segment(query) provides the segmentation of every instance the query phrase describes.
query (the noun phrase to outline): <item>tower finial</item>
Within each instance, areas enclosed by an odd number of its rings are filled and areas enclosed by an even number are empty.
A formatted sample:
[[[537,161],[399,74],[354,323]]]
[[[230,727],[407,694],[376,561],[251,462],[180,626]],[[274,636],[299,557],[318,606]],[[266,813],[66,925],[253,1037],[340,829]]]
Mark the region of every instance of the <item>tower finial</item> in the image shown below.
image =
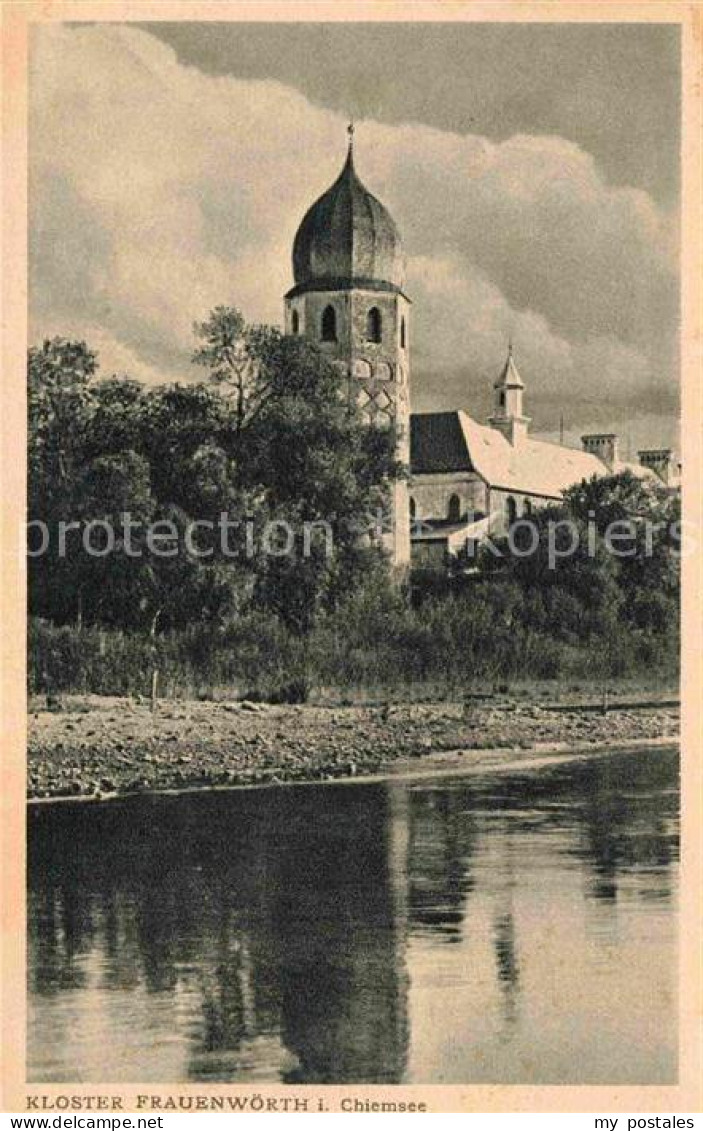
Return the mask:
[[[353,150],[354,135],[355,129],[354,122],[351,118],[347,127],[348,140],[348,144],[349,154],[351,154]]]

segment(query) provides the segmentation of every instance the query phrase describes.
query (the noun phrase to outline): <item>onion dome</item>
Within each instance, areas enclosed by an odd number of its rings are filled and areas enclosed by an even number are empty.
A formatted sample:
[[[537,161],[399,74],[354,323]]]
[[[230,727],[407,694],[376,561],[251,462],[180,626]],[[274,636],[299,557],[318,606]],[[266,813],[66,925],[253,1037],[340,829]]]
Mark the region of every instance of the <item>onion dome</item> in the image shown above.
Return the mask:
[[[353,126],[349,126],[350,139],[347,159],[337,180],[311,207],[304,217],[295,237],[293,248],[294,293],[311,290],[362,288],[380,290],[401,291],[404,280],[404,267],[400,234],[389,212],[366,188],[356,174],[353,159]]]

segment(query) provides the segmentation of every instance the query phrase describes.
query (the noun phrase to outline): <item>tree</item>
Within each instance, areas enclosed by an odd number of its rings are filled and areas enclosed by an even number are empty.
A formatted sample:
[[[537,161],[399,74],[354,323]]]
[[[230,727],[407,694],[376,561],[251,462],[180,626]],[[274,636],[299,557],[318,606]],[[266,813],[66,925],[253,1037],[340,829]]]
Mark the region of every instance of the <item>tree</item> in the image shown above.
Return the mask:
[[[147,455],[149,439],[144,431],[147,395],[145,388],[140,382],[126,377],[115,376],[92,382],[90,388],[90,412],[84,425],[81,443],[81,459],[89,460],[99,456],[130,450]]]
[[[373,515],[386,503],[389,483],[397,471],[392,437],[364,423],[356,405],[349,400],[346,377],[314,345],[299,337],[280,338],[265,354],[268,396],[247,428],[241,450],[246,460],[242,471],[248,484],[263,491],[271,520],[286,523],[294,535],[291,554],[262,561],[257,597],[299,632],[308,632],[319,610],[333,608],[348,587],[361,581],[381,553],[379,546],[371,546],[367,535]]]
[[[593,620],[603,608],[618,609],[623,599],[618,584],[618,563],[607,551],[601,537],[589,541],[586,523],[565,504],[542,508],[531,516],[533,531],[516,530],[513,536],[518,553],[513,553],[510,541],[505,538],[497,542],[498,558],[486,547],[479,553],[478,564],[483,575],[517,583],[523,595],[522,625],[551,632],[566,640],[576,630],[583,640],[589,636]],[[522,532],[526,535],[525,546],[520,545]]]
[[[530,634],[555,638],[568,644],[588,643],[590,668],[605,677],[625,669],[629,649],[637,648],[642,634],[675,640],[678,621],[678,563],[676,526],[680,501],[652,479],[640,479],[628,471],[617,475],[584,481],[565,492],[563,504],[543,508],[532,516],[534,530],[526,533],[525,553],[512,554],[508,540],[499,542],[500,558],[485,549],[479,557],[482,575],[518,583],[523,596],[516,622],[521,624],[525,643]],[[550,544],[563,554],[550,554]]]
[[[211,380],[234,404],[234,425],[237,437],[255,416],[268,397],[272,368],[266,364],[268,355],[274,353],[281,336],[278,331],[270,327],[247,325],[241,313],[233,307],[217,306],[205,322],[194,323],[194,334],[201,343],[191,356],[194,363],[207,369]]]
[[[170,384],[152,388],[145,392],[141,416],[142,449],[149,459],[154,493],[160,502],[174,504],[198,517],[203,502],[196,497],[192,463],[198,451],[217,448],[222,451],[224,460],[234,460],[234,423],[232,407],[217,388],[201,384],[188,385]],[[229,464],[229,478],[234,489],[236,476],[236,462]]]
[[[75,617],[77,612],[75,581],[69,561],[57,555],[55,542],[58,522],[71,519],[76,473],[82,459],[82,438],[91,418],[93,378],[97,370],[97,357],[84,343],[56,337],[28,350],[28,520],[30,524],[29,594],[31,608],[42,615],[63,619]],[[51,540],[48,553],[37,554],[46,534]]]
[[[77,618],[125,626],[142,626],[146,595],[153,588],[153,578],[145,548],[145,529],[155,514],[156,503],[151,492],[149,463],[143,456],[129,449],[98,456],[84,464],[76,474],[70,518],[80,524],[80,530],[67,537],[67,563],[71,572],[70,587],[76,594]]]
[[[30,347],[28,358],[28,414],[30,497],[42,503],[61,489],[71,475],[82,431],[90,416],[90,383],[97,369],[97,356],[84,342],[72,342],[59,337],[44,340],[41,347]]]
[[[231,447],[237,485],[258,500],[255,517],[291,531],[290,553],[257,553],[255,601],[273,612],[297,633],[308,633],[319,611],[333,607],[351,578],[363,576],[379,548],[370,548],[360,534],[386,500],[389,481],[397,473],[392,436],[363,423],[356,404],[350,401],[346,376],[311,342],[296,336],[285,336],[267,327],[247,326],[238,310],[218,306],[206,322],[196,325],[196,336],[205,343],[194,353],[194,361],[209,368],[212,381],[233,409],[234,426]]]
[[[580,484],[565,492],[565,507],[581,521],[595,524],[600,538],[606,539],[608,530],[627,532],[630,540],[623,548],[629,551],[621,556],[611,555],[615,563],[618,587],[622,598],[621,618],[634,626],[654,631],[663,629],[667,618],[672,625],[678,621],[680,574],[676,532],[680,517],[680,498],[669,491],[653,477],[642,478],[626,472]]]
[[[320,612],[334,607],[341,595],[380,563],[381,551],[360,534],[383,501],[390,478],[396,473],[392,439],[364,424],[355,405],[349,402],[346,378],[310,343],[266,327],[247,326],[237,311],[219,306],[195,331],[202,342],[195,359],[210,370],[210,383],[146,387],[125,377],[96,381],[97,360],[84,344],[57,339],[30,353],[32,482],[33,515],[84,526],[109,523],[115,541],[110,553],[86,553],[80,533],[73,535],[67,555],[48,554],[31,561],[32,610],[61,621],[78,619],[140,628],[222,620],[250,604],[273,612],[298,634],[307,634]],[[177,535],[177,555],[151,553],[144,540],[147,522],[169,522]],[[216,525],[224,513],[233,523],[224,546],[214,529],[208,547],[184,537],[195,523]],[[281,554],[266,536],[272,523],[292,537]],[[143,527],[131,533],[133,555],[126,542],[129,522]],[[101,551],[97,528],[91,536]]]

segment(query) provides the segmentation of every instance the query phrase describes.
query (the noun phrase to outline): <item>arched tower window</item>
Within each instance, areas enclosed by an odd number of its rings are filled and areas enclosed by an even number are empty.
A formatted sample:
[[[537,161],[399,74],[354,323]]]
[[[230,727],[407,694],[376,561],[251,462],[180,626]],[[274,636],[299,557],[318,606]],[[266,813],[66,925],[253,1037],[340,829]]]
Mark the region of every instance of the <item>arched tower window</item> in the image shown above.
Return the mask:
[[[512,525],[516,521],[517,515],[517,505],[516,501],[511,495],[506,500],[506,514],[508,525]]]
[[[336,313],[333,306],[329,305],[323,310],[321,325],[321,340],[327,342],[337,342]]]
[[[292,333],[295,335],[299,334],[300,323],[298,311],[294,310],[291,317],[291,325]]]
[[[371,342],[380,343],[382,336],[382,322],[381,313],[378,307],[373,307],[368,311],[366,323],[366,339]]]
[[[525,516],[531,516],[533,511],[532,503],[528,498],[524,502],[523,512]]]
[[[505,392],[501,390],[499,394],[499,404],[501,408],[505,408],[506,400]]]
[[[414,497],[410,496],[409,501],[409,511],[411,520],[415,521],[417,511],[416,502]]]
[[[405,317],[401,318],[400,331],[400,345],[401,349],[406,349],[406,330]]]
[[[448,505],[448,520],[453,523],[459,522],[461,517],[461,502],[458,495],[455,494],[450,497]]]

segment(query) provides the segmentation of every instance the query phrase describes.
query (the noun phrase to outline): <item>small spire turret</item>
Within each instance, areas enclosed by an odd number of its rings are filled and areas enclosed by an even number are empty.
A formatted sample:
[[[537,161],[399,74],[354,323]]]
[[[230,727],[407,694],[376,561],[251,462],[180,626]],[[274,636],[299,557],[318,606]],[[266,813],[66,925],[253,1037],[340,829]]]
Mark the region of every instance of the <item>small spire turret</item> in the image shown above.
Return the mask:
[[[523,399],[524,384],[514,360],[512,338],[509,338],[507,357],[498,379],[494,382],[495,398],[494,414],[490,419],[491,425],[503,433],[510,442],[514,444],[526,437],[529,419],[523,415]]]

